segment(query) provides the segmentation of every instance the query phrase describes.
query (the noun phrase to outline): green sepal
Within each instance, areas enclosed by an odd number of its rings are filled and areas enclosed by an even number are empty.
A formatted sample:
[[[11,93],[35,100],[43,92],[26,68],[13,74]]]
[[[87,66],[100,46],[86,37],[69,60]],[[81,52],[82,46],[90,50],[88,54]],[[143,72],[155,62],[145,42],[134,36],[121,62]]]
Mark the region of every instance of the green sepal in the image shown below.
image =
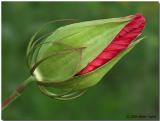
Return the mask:
[[[45,39],[46,41],[46,37],[51,36],[54,31],[47,33],[43,35],[38,38],[36,38],[41,31],[51,24],[60,22],[64,22],[77,21],[77,19],[62,19],[58,20],[54,20],[49,22],[45,24],[36,32],[34,34],[31,38],[28,45],[26,53],[27,63],[28,67],[31,68],[32,68],[32,66],[37,62],[35,62],[37,58],[37,52],[39,55],[39,51],[42,46],[48,43],[54,43],[52,42],[44,42]]]
[[[84,47],[78,48],[73,48],[69,47],[66,45],[65,49],[63,49],[60,51],[56,51],[56,48],[60,48],[58,47],[60,46],[56,46],[55,48],[55,43],[54,45],[54,51],[51,51],[46,54],[46,55],[42,57],[44,58],[40,58],[32,68],[32,70],[31,70],[33,74],[38,81],[47,82],[56,82],[54,83],[62,82],[65,80],[67,80],[75,75],[79,66],[80,60],[81,62],[82,53],[85,48]],[[62,46],[62,44],[57,43],[59,44],[56,45],[60,45],[61,48]],[[64,44],[63,46],[65,46]]]
[[[91,72],[90,73],[78,76],[75,77],[67,81],[69,82],[65,84],[64,82],[64,88],[66,85],[66,88],[72,88],[74,90],[80,90],[85,89],[89,87],[93,86],[99,82],[111,69],[118,61],[134,48],[143,38],[142,38],[138,39],[138,40],[131,43],[127,49],[126,49],[114,58],[102,66]]]
[[[129,52],[143,39],[145,38],[141,38],[139,39],[138,39],[130,44],[128,48],[127,48],[122,52],[114,58],[102,66],[93,71],[86,74],[81,75],[72,77],[71,79],[67,80],[62,83],[46,82],[38,82],[40,81],[36,82],[40,85],[47,86],[51,86],[55,88],[59,88],[66,89],[64,88],[69,89],[71,89],[76,91],[77,90],[82,90],[87,88],[93,86],[99,82],[103,77],[121,58]]]
[[[59,93],[54,93],[49,91],[45,86],[39,86],[41,85],[38,86],[41,92],[47,96],[51,98],[62,100],[69,100],[74,99],[80,96],[86,92],[86,88],[85,90],[79,90],[75,91],[71,89],[65,90],[63,92]]]
[[[106,48],[121,30],[131,19],[130,15],[129,17],[120,18],[108,19],[97,20],[85,22],[83,22],[67,25],[58,29],[51,35],[43,42],[48,44],[43,44],[37,52],[36,61],[32,63],[37,63],[37,62],[42,60],[51,53],[58,52],[60,52],[66,49],[67,46],[68,50],[70,48],[75,48],[73,49],[80,48],[85,48],[82,53],[81,56],[81,60],[78,61],[79,58],[76,59],[78,63],[79,67],[78,65],[77,72],[78,72],[85,67],[91,61],[95,58],[102,52],[104,48]],[[75,65],[75,63],[69,63],[71,65],[68,65],[68,61],[72,61],[76,62],[73,60],[79,55],[72,55],[72,57],[68,55],[68,57],[64,59],[61,63],[58,63],[59,59],[59,58],[63,59],[62,57],[57,58],[57,60],[53,57],[49,58],[48,60],[44,62],[43,66],[37,68],[41,73],[41,79],[37,78],[39,82],[40,81],[45,83],[54,82],[63,82],[69,79],[69,77],[72,78],[72,77],[68,75],[68,71],[71,72],[72,69]],[[60,67],[65,69],[63,71],[61,70],[59,71]],[[70,74],[70,75],[74,76],[75,72],[72,71],[74,73]],[[57,48],[57,43],[62,43],[58,46]],[[52,68],[53,70],[51,71],[48,69]],[[37,76],[36,73],[33,75]],[[53,61],[51,58],[54,58]],[[38,77],[40,76],[39,74]]]

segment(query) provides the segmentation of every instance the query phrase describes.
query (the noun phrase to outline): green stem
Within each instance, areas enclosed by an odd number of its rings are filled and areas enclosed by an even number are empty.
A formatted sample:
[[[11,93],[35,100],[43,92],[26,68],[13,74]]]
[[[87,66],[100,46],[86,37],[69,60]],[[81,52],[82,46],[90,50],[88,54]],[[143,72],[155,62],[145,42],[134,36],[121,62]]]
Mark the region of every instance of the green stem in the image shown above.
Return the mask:
[[[28,78],[19,85],[15,90],[16,91],[12,91],[14,92],[6,99],[2,102],[2,110],[3,110],[16,99],[20,96],[21,96],[21,95],[24,90],[28,85],[28,84],[34,80],[35,79],[31,76]]]

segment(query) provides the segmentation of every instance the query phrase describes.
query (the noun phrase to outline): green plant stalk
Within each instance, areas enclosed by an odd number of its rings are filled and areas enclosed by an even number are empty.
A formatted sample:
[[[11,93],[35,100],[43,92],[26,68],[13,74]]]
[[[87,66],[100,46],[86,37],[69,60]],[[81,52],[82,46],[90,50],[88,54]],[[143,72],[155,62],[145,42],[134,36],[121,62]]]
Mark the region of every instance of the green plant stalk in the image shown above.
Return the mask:
[[[24,90],[30,83],[31,82],[35,81],[34,80],[34,77],[31,76],[29,77],[24,81],[13,91],[11,95],[2,102],[2,110],[3,110],[10,104],[20,96],[21,96],[21,95]]]

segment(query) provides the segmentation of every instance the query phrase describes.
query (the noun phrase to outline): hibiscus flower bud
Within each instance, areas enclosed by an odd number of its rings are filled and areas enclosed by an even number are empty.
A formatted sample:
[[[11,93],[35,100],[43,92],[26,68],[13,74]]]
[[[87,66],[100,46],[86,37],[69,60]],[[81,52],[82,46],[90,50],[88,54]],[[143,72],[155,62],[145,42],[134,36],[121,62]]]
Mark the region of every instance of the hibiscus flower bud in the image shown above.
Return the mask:
[[[51,97],[64,100],[71,99],[75,98],[84,93],[85,90],[99,82],[108,71],[127,53],[139,42],[142,38],[136,41],[134,41],[141,33],[144,28],[145,24],[145,18],[140,14],[136,14],[131,16],[116,18],[106,19],[90,21],[83,22],[66,25],[61,27],[56,30],[50,35],[45,38],[41,41],[34,41],[34,37],[29,44],[27,54],[28,60],[28,64],[32,74],[36,79],[40,89],[43,93]],[[56,94],[48,90],[47,87],[57,88],[63,90],[64,92],[60,94]]]

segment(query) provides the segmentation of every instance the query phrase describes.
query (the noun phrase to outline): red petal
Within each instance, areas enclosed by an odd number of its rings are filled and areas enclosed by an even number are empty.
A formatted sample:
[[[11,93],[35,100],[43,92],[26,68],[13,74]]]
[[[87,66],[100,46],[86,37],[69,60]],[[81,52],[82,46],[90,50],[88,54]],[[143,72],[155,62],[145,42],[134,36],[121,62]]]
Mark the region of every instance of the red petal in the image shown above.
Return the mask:
[[[109,45],[92,61],[83,69],[76,75],[79,75],[84,74],[94,70],[99,67],[106,63],[117,55],[126,48],[127,48],[130,43],[139,35],[144,28],[145,24],[145,18],[140,14],[135,14],[135,15],[131,17],[133,17],[132,21],[125,26],[118,34]]]

